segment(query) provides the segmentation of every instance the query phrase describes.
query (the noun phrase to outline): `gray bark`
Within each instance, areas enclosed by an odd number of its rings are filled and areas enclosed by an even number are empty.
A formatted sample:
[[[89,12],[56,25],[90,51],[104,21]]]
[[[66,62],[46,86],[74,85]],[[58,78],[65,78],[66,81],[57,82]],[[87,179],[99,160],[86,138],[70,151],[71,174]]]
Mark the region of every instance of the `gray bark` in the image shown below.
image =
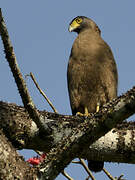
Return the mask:
[[[29,179],[27,180],[37,177],[34,170],[29,165],[29,164],[24,161],[23,157],[22,157],[17,153],[15,149],[9,141],[5,136],[2,131],[1,129],[0,132],[0,179],[4,180],[11,179],[9,180],[18,179]]]
[[[134,163],[135,145],[134,136],[135,126],[134,122],[121,122],[127,118],[134,113],[135,109],[134,93],[135,89],[129,90],[129,92],[115,100],[111,102],[107,105],[103,107],[99,113],[93,114],[89,118],[65,115],[61,115],[44,111],[39,111],[40,116],[42,123],[44,122],[45,129],[49,129],[48,133],[41,131],[30,117],[23,107],[8,103],[0,102],[0,127],[5,135],[15,148],[20,149],[31,149],[43,151],[47,153],[47,156],[44,162],[38,167],[34,168],[33,172],[38,172],[36,177],[44,177],[44,179],[55,179],[58,174],[76,157],[87,159],[101,160],[105,161],[114,162],[130,163]]]

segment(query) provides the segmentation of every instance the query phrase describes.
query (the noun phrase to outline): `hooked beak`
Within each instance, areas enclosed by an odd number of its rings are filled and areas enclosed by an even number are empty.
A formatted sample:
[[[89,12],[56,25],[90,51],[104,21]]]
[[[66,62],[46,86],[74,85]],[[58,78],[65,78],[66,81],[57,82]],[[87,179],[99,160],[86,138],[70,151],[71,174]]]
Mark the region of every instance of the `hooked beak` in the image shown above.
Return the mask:
[[[69,26],[68,31],[71,32],[74,30],[74,27],[70,25]]]

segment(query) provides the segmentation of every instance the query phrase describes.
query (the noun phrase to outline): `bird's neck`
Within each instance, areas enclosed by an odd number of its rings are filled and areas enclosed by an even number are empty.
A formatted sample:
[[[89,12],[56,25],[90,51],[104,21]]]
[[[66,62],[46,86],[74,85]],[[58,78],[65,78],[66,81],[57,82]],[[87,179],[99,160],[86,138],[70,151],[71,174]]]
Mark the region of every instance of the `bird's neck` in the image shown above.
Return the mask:
[[[90,28],[86,29],[85,28],[81,30],[78,35],[80,36],[88,34],[86,35],[89,36],[100,36],[100,35],[99,31],[95,31],[94,29],[88,29]]]

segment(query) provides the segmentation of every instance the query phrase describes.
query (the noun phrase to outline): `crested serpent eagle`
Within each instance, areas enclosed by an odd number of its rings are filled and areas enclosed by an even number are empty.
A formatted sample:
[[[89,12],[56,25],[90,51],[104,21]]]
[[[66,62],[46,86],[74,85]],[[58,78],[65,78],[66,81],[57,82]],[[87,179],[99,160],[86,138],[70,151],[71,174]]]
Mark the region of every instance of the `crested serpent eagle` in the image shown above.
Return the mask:
[[[116,64],[111,50],[107,44],[101,37],[101,32],[100,30],[94,21],[86,17],[82,16],[78,16],[72,20],[69,26],[69,32],[73,31],[78,33],[78,35],[74,42],[72,47],[68,65],[67,74],[68,89],[69,93],[70,103],[73,115],[78,114],[88,116],[90,112],[91,114],[99,110],[99,107],[101,107],[108,102],[117,96],[117,83],[118,79],[117,70]],[[95,172],[101,171],[103,168],[105,162],[99,161],[88,160],[88,165],[89,169]]]

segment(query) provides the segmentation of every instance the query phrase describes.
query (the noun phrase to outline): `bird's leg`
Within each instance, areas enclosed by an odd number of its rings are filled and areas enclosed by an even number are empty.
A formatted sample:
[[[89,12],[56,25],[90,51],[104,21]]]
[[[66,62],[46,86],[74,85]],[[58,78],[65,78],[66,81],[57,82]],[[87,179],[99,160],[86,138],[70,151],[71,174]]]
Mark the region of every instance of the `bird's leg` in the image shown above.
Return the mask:
[[[88,108],[86,106],[84,110],[85,110],[84,116],[90,116],[89,111],[88,113]]]
[[[88,108],[86,106],[84,109],[84,114],[80,112],[77,112],[76,115],[79,116],[90,116],[89,111],[88,113]]]
[[[100,107],[100,103],[99,102],[97,103],[96,112],[99,112]]]

